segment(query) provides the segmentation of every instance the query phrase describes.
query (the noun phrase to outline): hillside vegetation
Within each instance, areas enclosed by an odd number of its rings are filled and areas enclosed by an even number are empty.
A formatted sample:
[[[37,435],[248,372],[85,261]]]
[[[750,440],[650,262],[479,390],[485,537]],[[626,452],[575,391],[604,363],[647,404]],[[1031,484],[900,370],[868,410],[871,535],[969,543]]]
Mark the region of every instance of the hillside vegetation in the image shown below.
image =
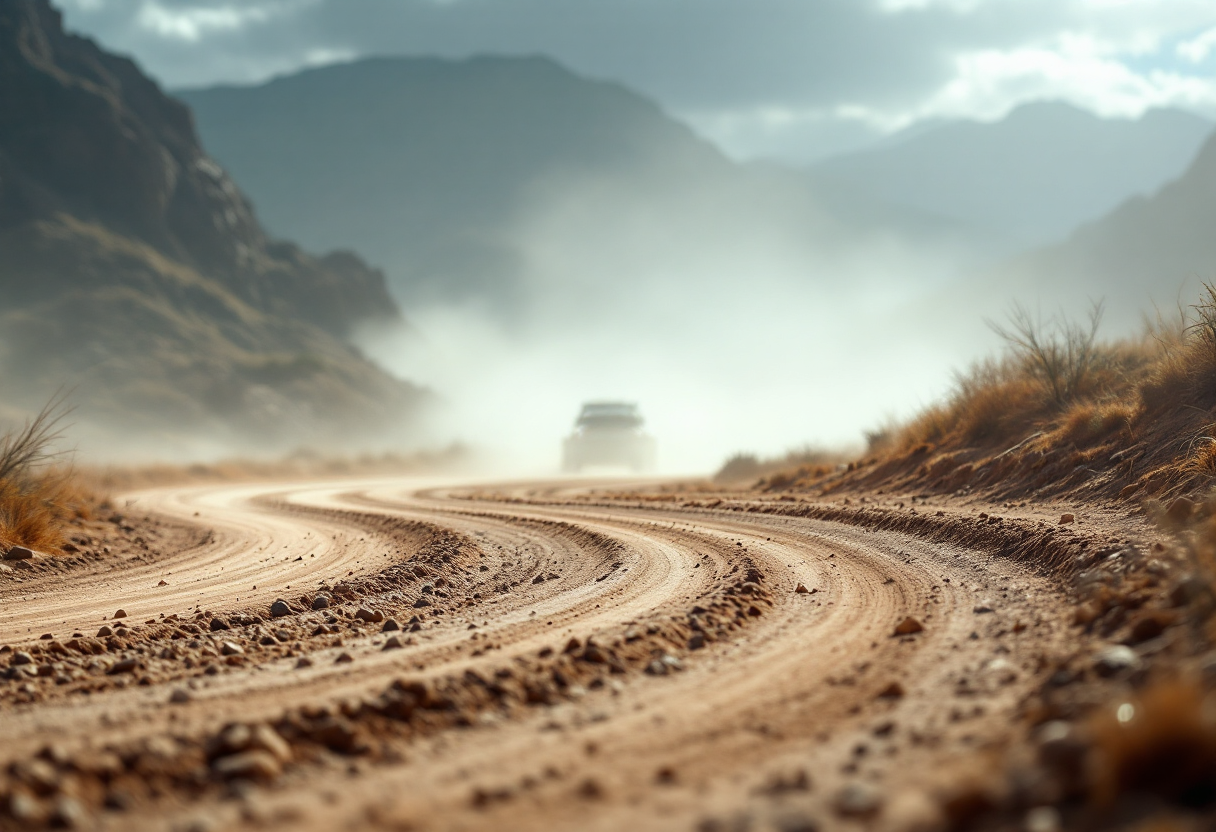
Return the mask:
[[[951,394],[910,421],[872,436],[869,451],[860,459],[831,472],[807,466],[785,470],[760,481],[760,488],[818,491],[825,494],[852,489],[888,489],[919,493],[975,493],[1006,500],[1063,496],[1083,498],[1172,501],[1201,494],[1216,477],[1216,287],[1208,284],[1195,304],[1171,320],[1160,319],[1139,338],[1109,342],[1098,340],[1099,306],[1088,321],[1040,320],[1019,307],[998,330],[1008,343],[1006,351],[961,373]],[[1190,500],[1178,504],[1177,512],[1187,513]]]

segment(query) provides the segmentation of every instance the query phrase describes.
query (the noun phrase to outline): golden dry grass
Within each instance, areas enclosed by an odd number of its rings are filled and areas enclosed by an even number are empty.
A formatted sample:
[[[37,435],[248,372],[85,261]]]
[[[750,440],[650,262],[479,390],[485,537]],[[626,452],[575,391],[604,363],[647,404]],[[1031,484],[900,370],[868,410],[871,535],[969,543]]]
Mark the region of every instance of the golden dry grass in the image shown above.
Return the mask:
[[[64,525],[72,519],[88,515],[96,501],[79,483],[70,467],[56,467],[59,456],[54,447],[62,435],[61,423],[69,411],[62,395],[57,395],[37,414],[21,426],[0,436],[0,549],[6,551],[17,544],[43,552],[56,552],[63,543]]]
[[[0,481],[0,549],[6,550],[17,544],[45,553],[56,553],[64,541],[64,529],[72,519],[89,519],[100,502],[99,498],[79,485],[70,469],[55,469],[30,476],[19,482],[11,479]]]
[[[1182,494],[1201,495],[1216,483],[1216,285],[1205,285],[1198,302],[1172,319],[1158,317],[1141,336],[1110,342],[1090,341],[1093,325],[1053,321],[1049,326],[1036,323],[1023,313],[1003,355],[980,362],[958,376],[950,394],[909,421],[873,435],[867,454],[842,473],[787,467],[763,481],[764,489],[818,489],[904,487],[922,490],[992,489],[1005,497],[1034,493],[1064,493],[1083,484],[1089,495],[1169,499]]]

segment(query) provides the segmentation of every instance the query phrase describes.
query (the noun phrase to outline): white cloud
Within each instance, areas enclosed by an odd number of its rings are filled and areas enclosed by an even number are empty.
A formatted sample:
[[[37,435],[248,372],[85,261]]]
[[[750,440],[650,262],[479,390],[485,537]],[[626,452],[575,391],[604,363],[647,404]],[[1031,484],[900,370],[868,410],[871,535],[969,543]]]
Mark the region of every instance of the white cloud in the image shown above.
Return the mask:
[[[955,77],[914,110],[916,117],[973,117],[983,119],[998,118],[1015,105],[1031,100],[1062,99],[1108,117],[1137,117],[1150,108],[1175,106],[1205,109],[1216,107],[1216,79],[1157,69],[1140,72],[1133,70],[1106,45],[1086,35],[1064,34],[1053,47],[1034,46],[1002,50],[987,50],[965,53],[955,59]]]
[[[1107,115],[1136,116],[1152,106],[1183,106],[1216,116],[1216,78],[1208,62],[1216,52],[1215,0],[678,0],[389,0],[60,0],[71,27],[135,57],[168,86],[263,80],[274,74],[370,54],[421,54],[460,57],[484,52],[549,55],[583,75],[620,81],[652,97],[739,158],[766,156],[801,162],[861,144],[926,117],[995,119],[1023,102],[1039,99],[1065,100]]]
[[[193,43],[212,33],[237,31],[252,23],[266,22],[274,13],[274,7],[258,6],[197,6],[178,9],[172,9],[153,1],[142,4],[136,17],[136,25],[161,37]]]
[[[972,12],[980,7],[982,0],[880,0],[878,6],[881,11],[892,14],[921,11],[937,8],[944,8],[957,13],[964,14]]]
[[[1193,39],[1182,42],[1177,46],[1177,53],[1182,57],[1195,64],[1203,63],[1216,48],[1216,25]]]

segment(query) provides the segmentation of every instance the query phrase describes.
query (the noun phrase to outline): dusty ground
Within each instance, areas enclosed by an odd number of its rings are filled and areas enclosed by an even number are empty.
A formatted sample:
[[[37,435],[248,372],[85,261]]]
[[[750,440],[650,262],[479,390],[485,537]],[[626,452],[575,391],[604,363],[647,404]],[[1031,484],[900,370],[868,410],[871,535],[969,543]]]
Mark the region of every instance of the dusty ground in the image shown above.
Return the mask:
[[[1160,544],[1136,516],[1060,505],[1021,506],[893,497],[812,502],[796,498],[670,494],[658,499],[620,494],[621,485],[586,481],[453,487],[415,479],[360,482],[176,487],[133,493],[118,500],[119,513],[77,534],[76,554],[6,566],[0,573],[0,824],[9,829],[52,824],[104,829],[720,829],[931,828],[960,821],[957,795],[994,772],[1025,737],[1026,709],[1040,706],[1043,686],[1066,667],[1084,675],[1118,633],[1078,628],[1072,576],[1086,560],[1149,557]],[[895,628],[911,616],[922,629],[898,636]]]

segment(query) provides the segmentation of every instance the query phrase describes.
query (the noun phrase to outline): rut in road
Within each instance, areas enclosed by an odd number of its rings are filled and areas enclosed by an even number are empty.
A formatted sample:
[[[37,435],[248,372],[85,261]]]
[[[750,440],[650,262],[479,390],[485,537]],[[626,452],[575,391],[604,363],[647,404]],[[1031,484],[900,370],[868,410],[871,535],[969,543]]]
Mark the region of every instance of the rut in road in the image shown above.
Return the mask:
[[[698,505],[591,504],[566,499],[558,486],[542,501],[526,499],[538,490],[429,488],[387,482],[168,489],[133,495],[134,505],[167,521],[208,526],[213,538],[112,574],[102,568],[2,589],[13,619],[55,638],[33,642],[10,623],[0,636],[29,661],[12,665],[0,698],[7,818],[29,825],[85,818],[103,828],[164,828],[166,823],[300,827],[526,828],[661,828],[852,819],[904,825],[932,812],[928,789],[1003,748],[1021,699],[1070,651],[1067,610],[1052,579],[1008,557],[1005,537],[977,535],[970,545],[899,530],[859,513],[826,518]],[[897,637],[893,629],[907,616],[923,624],[923,632]],[[101,622],[121,605],[129,616]]]

